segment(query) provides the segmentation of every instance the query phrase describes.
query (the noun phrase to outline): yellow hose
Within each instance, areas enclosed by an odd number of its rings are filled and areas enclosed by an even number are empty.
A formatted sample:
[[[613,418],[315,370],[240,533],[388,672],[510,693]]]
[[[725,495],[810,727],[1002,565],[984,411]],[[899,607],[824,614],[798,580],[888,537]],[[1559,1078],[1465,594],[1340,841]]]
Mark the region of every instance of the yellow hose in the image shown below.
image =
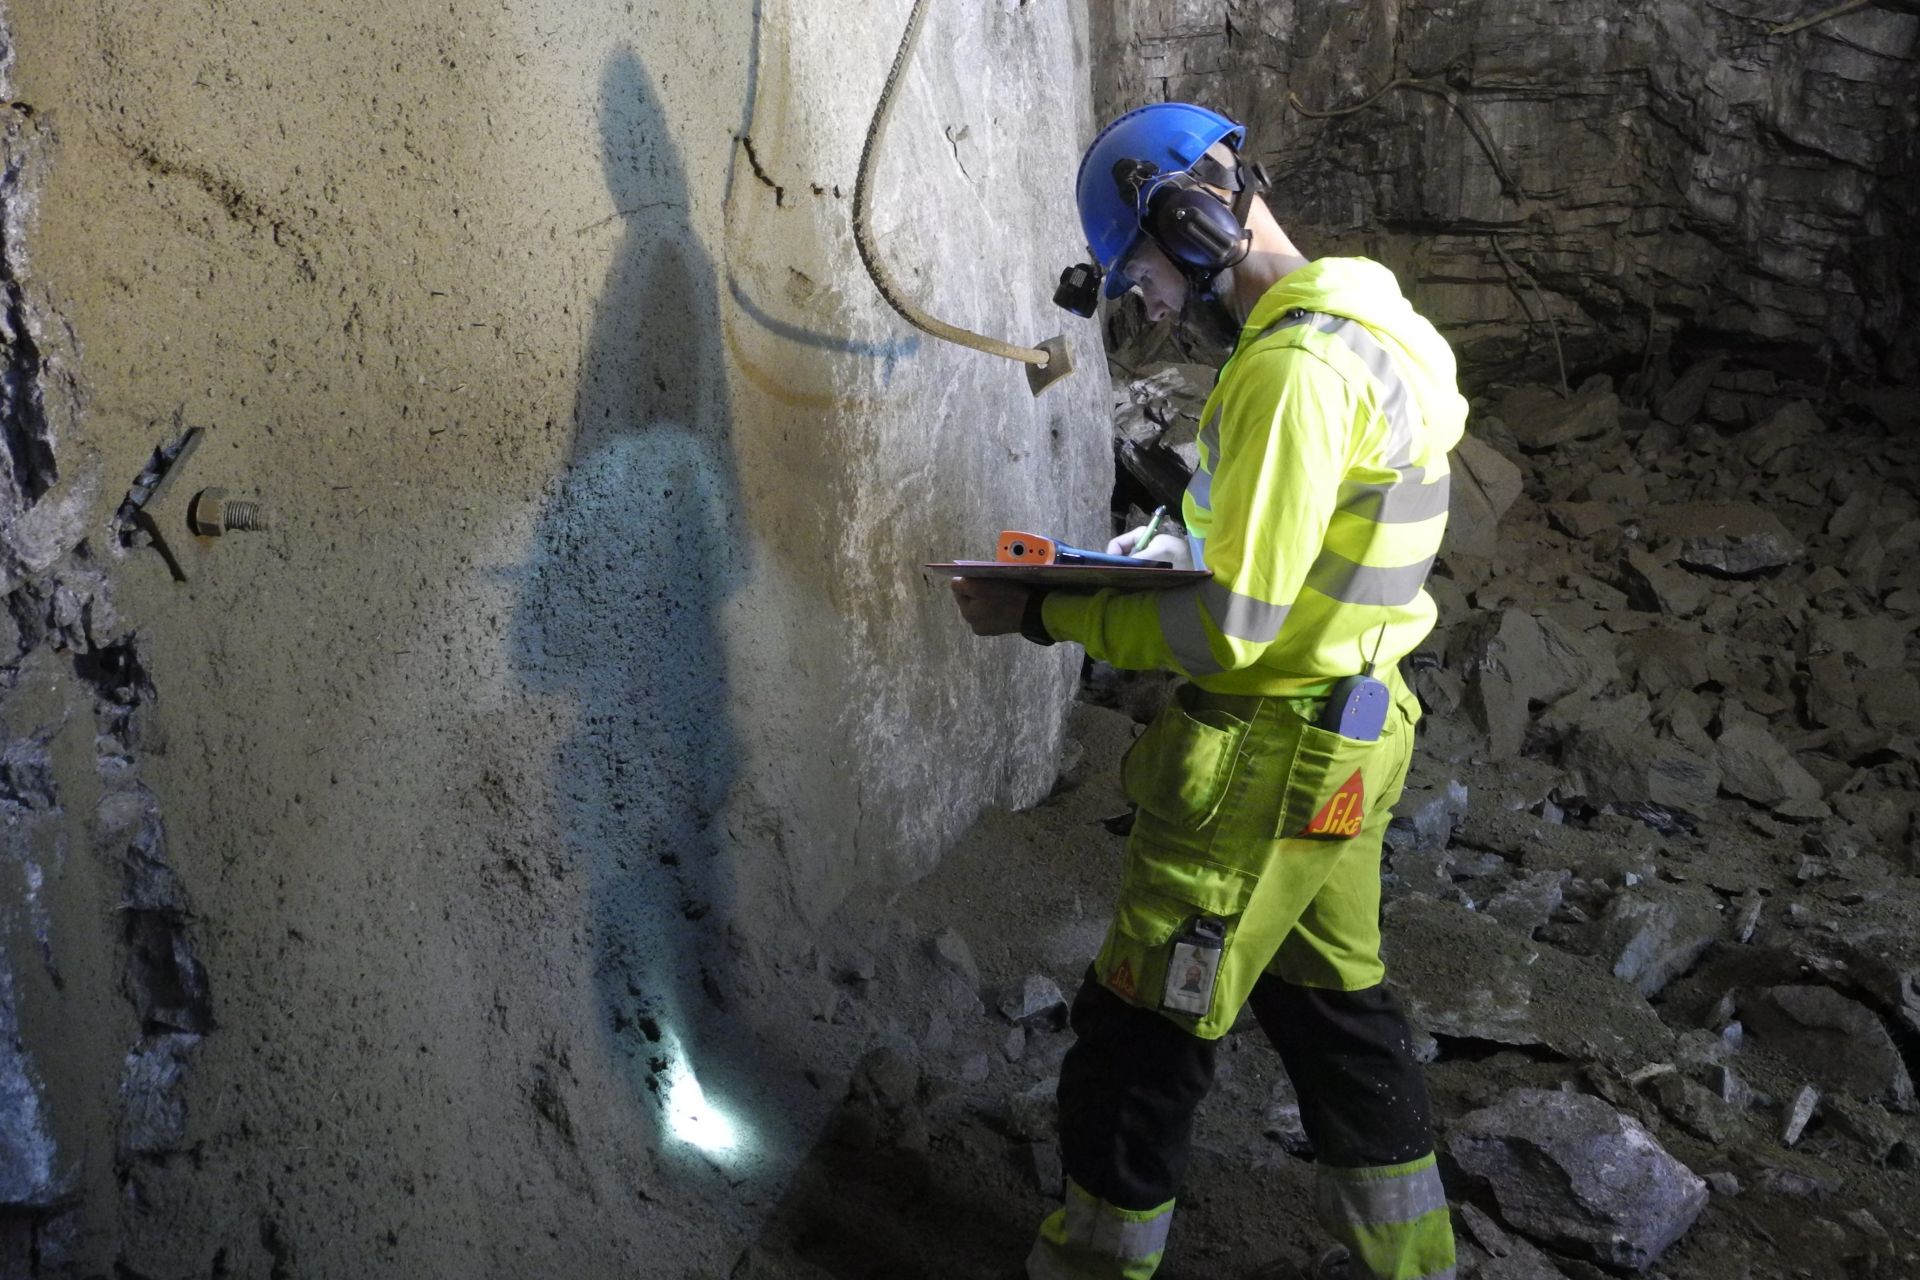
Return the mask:
[[[915,49],[929,0],[915,0],[905,31],[866,134],[855,187],[853,213],[855,243],[864,266],[883,299],[911,325],[935,337],[976,350],[1045,369],[1053,357],[1047,350],[1017,346],[935,319],[905,297],[880,262],[870,233],[868,199],[880,141],[889,122],[900,78]]]

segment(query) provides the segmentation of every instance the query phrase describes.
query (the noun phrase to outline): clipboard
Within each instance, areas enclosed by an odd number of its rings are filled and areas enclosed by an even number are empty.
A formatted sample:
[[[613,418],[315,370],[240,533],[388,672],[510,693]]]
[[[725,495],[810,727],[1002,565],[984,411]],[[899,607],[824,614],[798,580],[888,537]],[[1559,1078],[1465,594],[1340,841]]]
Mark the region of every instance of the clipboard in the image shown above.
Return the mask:
[[[1012,564],[996,561],[960,560],[923,565],[925,569],[941,571],[955,577],[1000,580],[1041,588],[1090,591],[1108,588],[1130,591],[1169,590],[1210,580],[1212,574],[1208,570],[1087,565]]]

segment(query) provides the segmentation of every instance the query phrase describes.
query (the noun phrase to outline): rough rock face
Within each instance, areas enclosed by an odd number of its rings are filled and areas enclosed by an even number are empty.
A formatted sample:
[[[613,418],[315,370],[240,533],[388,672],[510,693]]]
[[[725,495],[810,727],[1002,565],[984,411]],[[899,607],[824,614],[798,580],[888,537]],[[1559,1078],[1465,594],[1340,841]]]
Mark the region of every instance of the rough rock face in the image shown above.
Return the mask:
[[[1912,249],[1918,16],[1875,5],[1792,34],[1772,31],[1822,7],[1790,0],[1727,7],[1640,0],[1602,9],[1541,1],[1311,6],[1292,0],[1122,0],[1095,8],[1095,106],[1107,114],[1162,97],[1210,102],[1251,125],[1255,148],[1277,175],[1282,216],[1311,252],[1364,251],[1406,272],[1427,310],[1482,369],[1526,357],[1551,370],[1555,328],[1570,366],[1608,357],[1658,361],[1680,328],[1742,334],[1811,354],[1829,343],[1846,362],[1902,377],[1920,360],[1910,316],[1920,293],[1920,257]],[[1679,403],[1705,401],[1714,374],[1704,372]]]
[[[140,638],[117,609],[88,512],[101,486],[74,441],[85,404],[72,332],[49,290],[30,267],[27,246],[55,138],[29,105],[15,100],[0,113],[0,814],[6,829],[0,844],[0,1276],[47,1274],[75,1234],[76,1204],[92,1197],[103,1215],[147,1195],[152,1174],[185,1149],[183,1066],[213,1025],[212,996],[188,893],[174,867],[158,801],[143,779],[155,696]],[[0,13],[0,96],[11,96],[11,52]]]
[[[1496,1104],[1465,1117],[1449,1139],[1450,1152],[1468,1174],[1489,1182],[1505,1220],[1534,1238],[1611,1266],[1643,1271],[1690,1226],[1707,1202],[1707,1184],[1667,1153],[1645,1128],[1595,1097],[1549,1090],[1517,1089]]]

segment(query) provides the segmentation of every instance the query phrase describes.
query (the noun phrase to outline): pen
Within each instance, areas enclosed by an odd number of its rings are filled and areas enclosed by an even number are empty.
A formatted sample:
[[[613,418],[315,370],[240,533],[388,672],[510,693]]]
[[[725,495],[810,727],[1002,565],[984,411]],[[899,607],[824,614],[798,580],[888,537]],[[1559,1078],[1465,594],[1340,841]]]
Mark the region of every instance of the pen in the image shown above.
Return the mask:
[[[1143,552],[1160,530],[1165,520],[1167,509],[1163,504],[1153,512],[1149,522],[1129,554],[1137,556]]]

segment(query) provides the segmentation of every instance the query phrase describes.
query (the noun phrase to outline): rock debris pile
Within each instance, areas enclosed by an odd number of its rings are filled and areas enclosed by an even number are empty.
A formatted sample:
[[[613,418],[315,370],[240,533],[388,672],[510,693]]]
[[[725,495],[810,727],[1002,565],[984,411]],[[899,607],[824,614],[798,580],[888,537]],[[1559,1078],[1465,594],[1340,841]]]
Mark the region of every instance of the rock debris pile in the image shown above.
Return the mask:
[[[1428,711],[1410,783],[1389,832],[1384,884],[1389,979],[1409,1010],[1434,1093],[1439,1146],[1467,1274],[1503,1280],[1588,1280],[1623,1273],[1718,1280],[1920,1276],[1911,1206],[1920,1195],[1920,1136],[1912,1083],[1920,1060],[1920,700],[1912,649],[1920,626],[1920,395],[1852,389],[1830,394],[1715,355],[1643,390],[1595,377],[1566,394],[1530,385],[1482,397],[1454,460],[1450,541],[1431,581],[1441,625],[1404,667]],[[1166,681],[1094,669],[1076,719],[1061,787],[1049,804],[977,831],[932,879],[885,909],[823,1018],[879,1024],[883,1049],[856,1074],[832,1137],[845,1231],[867,1240],[933,1209],[940,1179],[964,1168],[972,1196],[1016,1208],[988,1258],[1019,1257],[1024,1233],[1061,1180],[1051,1113],[1069,994],[1103,931],[1120,845],[1111,767],[1165,694]],[[1230,1274],[1290,1248],[1311,1249],[1311,1151],[1291,1088],[1250,1020],[1228,1037],[1165,1274]],[[1116,365],[1117,519],[1178,498],[1210,370],[1159,354]],[[851,1216],[846,1169],[890,1168],[881,1218]],[[816,1233],[810,1257],[836,1275]]]
[[[1483,400],[1455,459],[1452,535],[1434,580],[1442,626],[1407,666],[1430,714],[1410,787],[1389,836],[1387,930],[1395,981],[1437,1059],[1476,1058],[1482,1075],[1515,1087],[1492,1097],[1485,1079],[1464,1092],[1485,1105],[1445,1126],[1459,1193],[1489,1204],[1506,1226],[1563,1256],[1635,1271],[1656,1265],[1675,1239],[1706,1236],[1675,1275],[1920,1275],[1920,1254],[1900,1212],[1920,1183],[1912,1072],[1920,1062],[1920,850],[1914,819],[1920,800],[1920,689],[1912,653],[1920,621],[1920,394],[1852,389],[1831,395],[1716,356],[1693,364],[1640,409],[1595,377],[1570,396],[1525,386]],[[1820,1245],[1801,1259],[1776,1244],[1780,1221],[1813,1222]],[[1632,1162],[1606,1154],[1631,1134]]]

